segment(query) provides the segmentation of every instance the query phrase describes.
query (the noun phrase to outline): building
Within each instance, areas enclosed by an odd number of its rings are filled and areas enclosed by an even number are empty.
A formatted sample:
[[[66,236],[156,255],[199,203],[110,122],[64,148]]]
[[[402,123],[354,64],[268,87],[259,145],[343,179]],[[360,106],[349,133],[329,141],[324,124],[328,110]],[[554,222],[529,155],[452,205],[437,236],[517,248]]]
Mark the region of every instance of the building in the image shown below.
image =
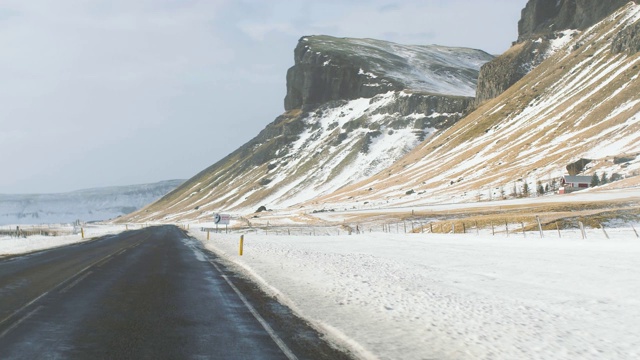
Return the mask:
[[[559,189],[559,193],[562,194],[568,193],[589,188],[592,180],[592,176],[578,176],[564,175],[561,183],[562,187]]]

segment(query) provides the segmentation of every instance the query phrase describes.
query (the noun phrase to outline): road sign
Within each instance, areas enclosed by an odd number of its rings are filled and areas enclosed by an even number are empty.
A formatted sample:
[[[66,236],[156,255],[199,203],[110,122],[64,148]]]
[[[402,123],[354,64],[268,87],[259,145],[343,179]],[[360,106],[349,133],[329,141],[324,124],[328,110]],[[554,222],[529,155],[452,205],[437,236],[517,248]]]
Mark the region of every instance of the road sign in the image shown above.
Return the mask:
[[[214,216],[214,220],[215,224],[220,225],[228,225],[230,222],[231,216],[228,214],[215,214]]]

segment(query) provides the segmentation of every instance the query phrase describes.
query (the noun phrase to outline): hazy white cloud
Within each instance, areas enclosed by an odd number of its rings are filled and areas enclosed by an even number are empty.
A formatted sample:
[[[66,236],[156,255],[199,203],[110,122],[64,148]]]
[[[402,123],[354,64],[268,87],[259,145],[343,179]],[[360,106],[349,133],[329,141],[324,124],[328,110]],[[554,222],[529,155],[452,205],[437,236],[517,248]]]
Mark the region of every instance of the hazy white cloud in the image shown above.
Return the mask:
[[[136,183],[191,176],[220,159],[254,136],[283,110],[286,69],[293,65],[293,50],[299,38],[306,35],[325,34],[337,36],[378,38],[405,43],[437,43],[445,45],[470,46],[494,52],[505,50],[516,37],[517,19],[527,0],[410,0],[406,1],[372,0],[242,0],[3,0],[0,5],[0,156],[2,166],[13,170],[0,176],[0,193],[65,191],[87,187]]]
[[[246,22],[238,24],[239,29],[243,31],[247,35],[251,38],[256,41],[264,41],[267,36],[271,33],[277,32],[282,34],[295,36],[300,33],[289,23],[264,23]]]

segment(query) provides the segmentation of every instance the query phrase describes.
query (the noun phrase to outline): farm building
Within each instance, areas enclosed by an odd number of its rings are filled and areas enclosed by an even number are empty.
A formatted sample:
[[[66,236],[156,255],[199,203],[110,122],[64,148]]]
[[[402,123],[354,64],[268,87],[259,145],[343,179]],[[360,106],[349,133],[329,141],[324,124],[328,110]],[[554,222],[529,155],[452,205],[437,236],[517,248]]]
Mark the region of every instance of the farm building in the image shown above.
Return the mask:
[[[570,193],[571,192],[585,189],[590,187],[591,182],[592,178],[591,176],[577,176],[565,175],[562,179],[562,186],[559,191],[560,194]]]

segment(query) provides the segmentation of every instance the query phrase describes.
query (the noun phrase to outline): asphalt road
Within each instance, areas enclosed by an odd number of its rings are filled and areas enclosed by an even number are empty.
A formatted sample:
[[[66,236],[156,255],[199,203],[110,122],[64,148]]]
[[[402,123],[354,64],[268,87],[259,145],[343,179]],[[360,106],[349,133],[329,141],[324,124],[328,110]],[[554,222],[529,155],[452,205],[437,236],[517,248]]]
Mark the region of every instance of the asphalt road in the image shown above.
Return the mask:
[[[165,226],[145,229],[102,238],[81,244],[0,260],[0,359],[337,359],[351,359],[349,355],[326,342],[318,333],[274,299],[266,295],[248,280],[229,271],[222,260],[200,248],[199,243],[175,227]]]

